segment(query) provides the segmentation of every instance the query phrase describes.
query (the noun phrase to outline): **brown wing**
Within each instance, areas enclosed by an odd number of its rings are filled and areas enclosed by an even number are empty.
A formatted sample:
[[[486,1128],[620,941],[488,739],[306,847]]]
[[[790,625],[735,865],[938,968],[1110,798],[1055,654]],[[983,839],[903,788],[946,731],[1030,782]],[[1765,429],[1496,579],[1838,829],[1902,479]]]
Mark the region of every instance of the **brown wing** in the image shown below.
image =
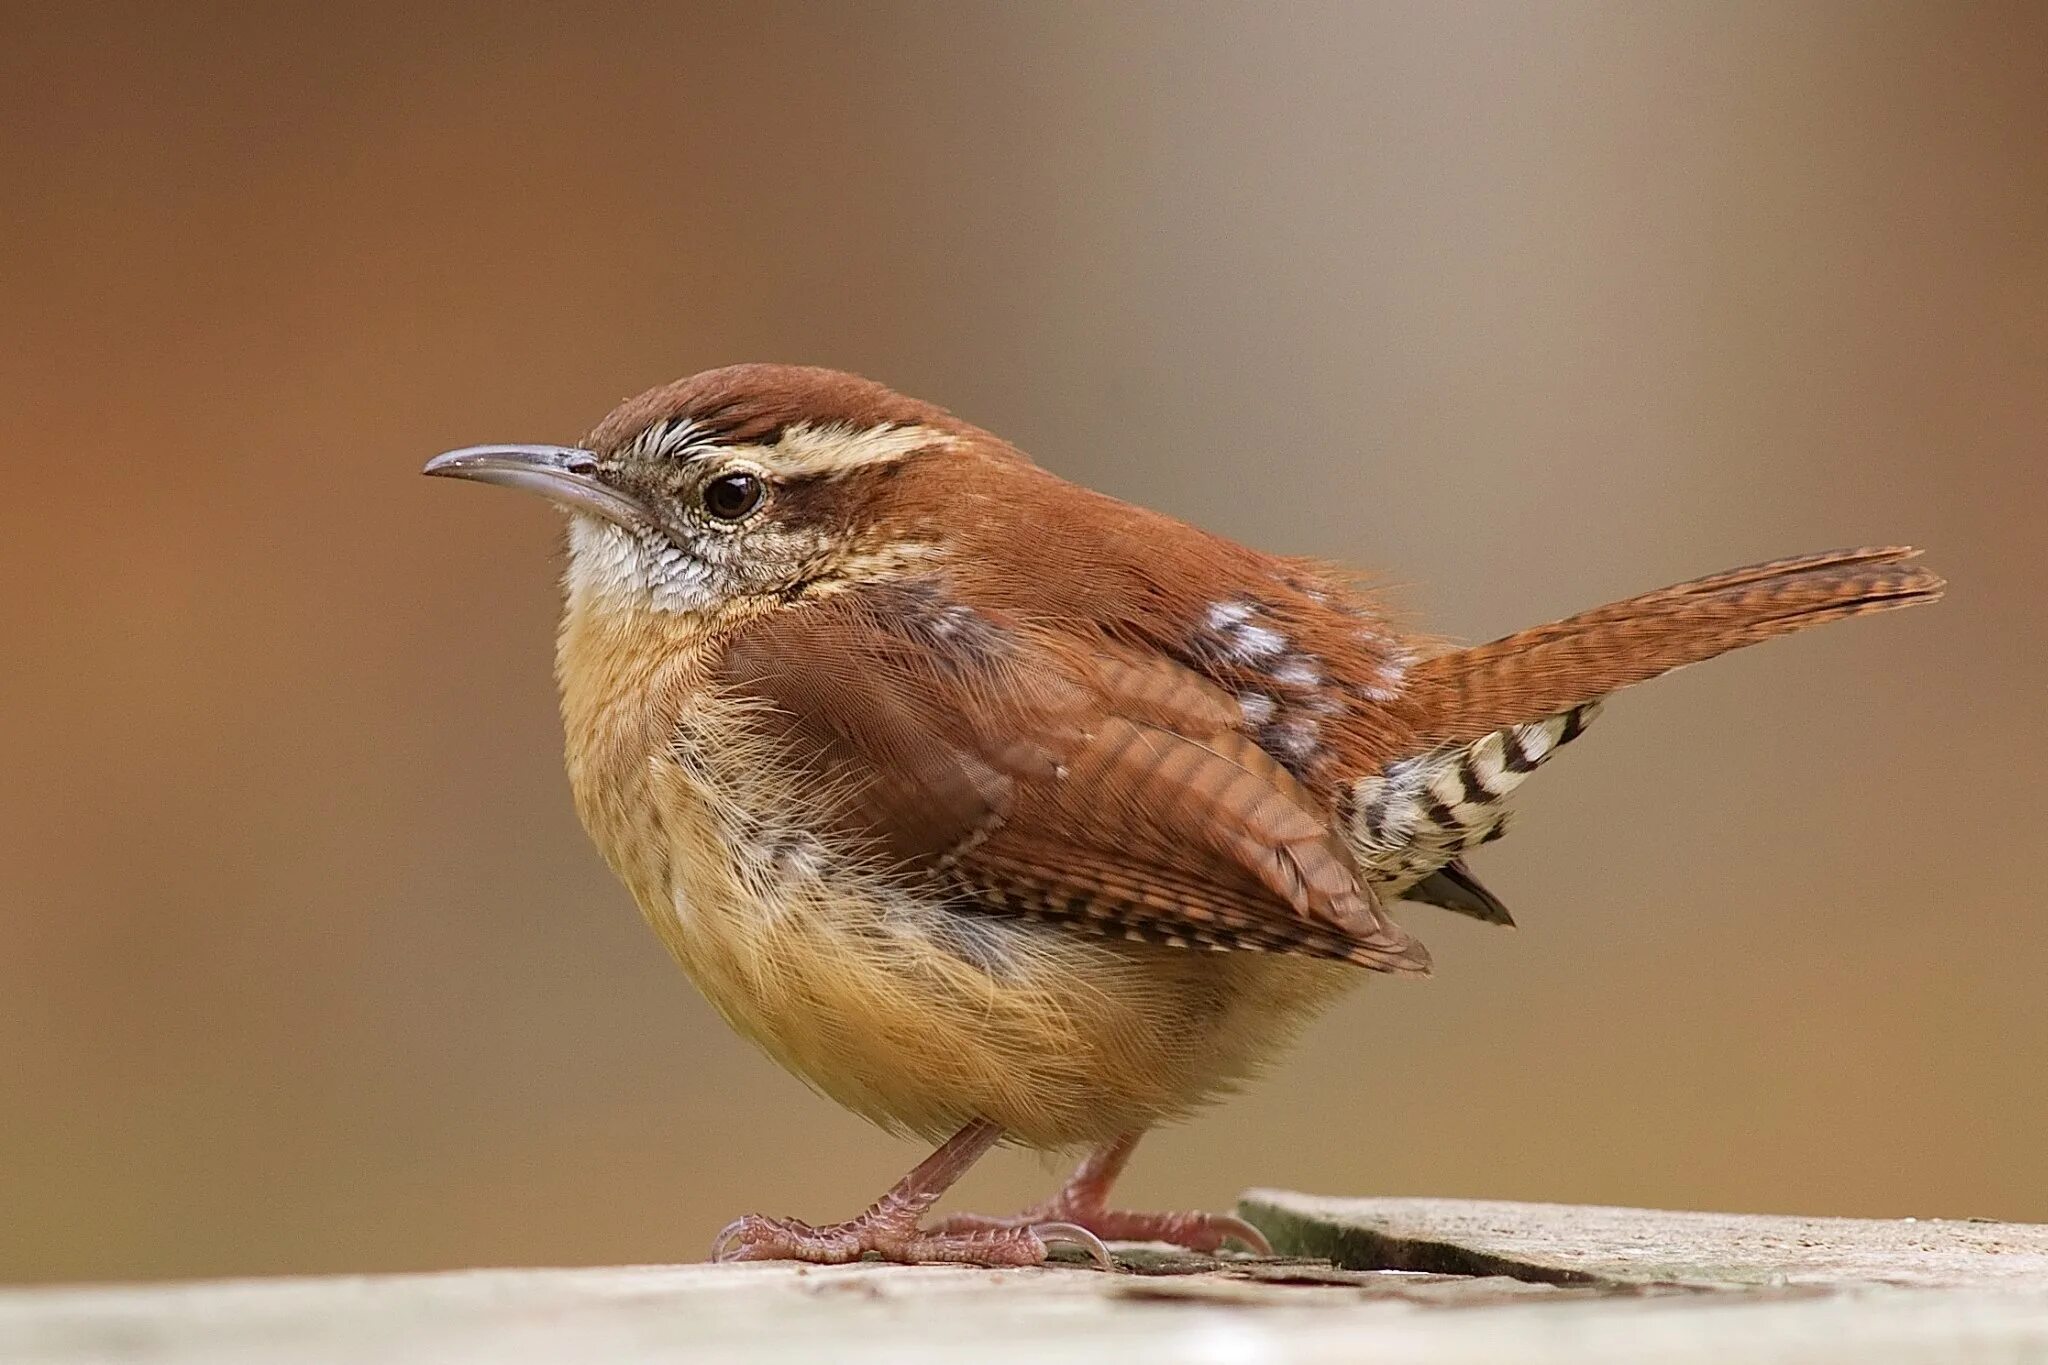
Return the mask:
[[[1426,953],[1383,914],[1320,803],[1238,727],[1240,711],[1232,698],[1187,669],[1154,654],[1033,631],[957,601],[936,581],[873,587],[792,606],[743,628],[724,655],[721,680],[735,695],[761,703],[761,727],[834,794],[841,828],[908,873],[937,879],[991,909],[1042,917],[1113,935],[1178,945],[1305,953],[1398,972],[1426,970]]]

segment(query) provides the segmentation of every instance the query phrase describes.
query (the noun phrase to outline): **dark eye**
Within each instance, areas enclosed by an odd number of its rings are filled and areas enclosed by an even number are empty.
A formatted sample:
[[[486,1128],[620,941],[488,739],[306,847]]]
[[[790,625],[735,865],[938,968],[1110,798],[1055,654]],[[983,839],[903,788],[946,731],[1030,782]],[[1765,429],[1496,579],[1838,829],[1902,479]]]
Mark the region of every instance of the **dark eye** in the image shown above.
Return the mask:
[[[741,520],[757,509],[764,500],[766,491],[761,479],[752,473],[736,472],[723,475],[708,482],[702,492],[703,505],[711,516],[721,521],[734,522]]]

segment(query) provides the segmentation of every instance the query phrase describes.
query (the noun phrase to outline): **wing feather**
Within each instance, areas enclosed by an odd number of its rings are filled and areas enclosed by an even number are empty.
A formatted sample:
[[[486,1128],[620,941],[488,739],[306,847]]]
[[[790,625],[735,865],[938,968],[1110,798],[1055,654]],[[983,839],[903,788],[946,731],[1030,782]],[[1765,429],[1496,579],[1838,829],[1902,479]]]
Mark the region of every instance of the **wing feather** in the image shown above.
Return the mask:
[[[953,886],[966,903],[1122,936],[1179,945],[1312,954],[1392,971],[1426,971],[1426,953],[1384,914],[1322,804],[1248,735],[1232,696],[1179,663],[1103,640],[1081,643],[968,607],[935,582],[870,587],[791,605],[743,627],[722,657],[723,686],[755,704],[764,735],[832,793],[839,828],[907,873]]]

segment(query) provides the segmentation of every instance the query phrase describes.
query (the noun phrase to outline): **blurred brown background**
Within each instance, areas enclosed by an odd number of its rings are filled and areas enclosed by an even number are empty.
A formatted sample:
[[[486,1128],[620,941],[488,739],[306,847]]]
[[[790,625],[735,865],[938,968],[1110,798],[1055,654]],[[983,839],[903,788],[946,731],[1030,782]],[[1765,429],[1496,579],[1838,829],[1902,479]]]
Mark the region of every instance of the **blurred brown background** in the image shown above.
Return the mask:
[[[1531,791],[1517,835],[1480,862],[1525,924],[1507,935],[1415,908],[1441,969],[1428,985],[1372,982],[1245,1099],[1150,1143],[1127,1186],[1135,1203],[1222,1203],[1244,1185],[1865,1214],[2048,1216],[2048,922],[2041,891],[2048,323],[2048,24],[2040,7],[1904,4],[345,8],[15,8],[0,31],[0,409],[5,421],[0,688],[0,1279],[46,1279],[696,1258],[735,1211],[851,1212],[920,1155],[829,1107],[729,1035],[670,965],[576,827],[562,774],[549,668],[560,528],[538,502],[418,479],[425,456],[472,440],[572,438],[631,390],[732,359],[795,359],[863,370],[995,427],[1061,471],[1266,546],[1388,569],[1435,627],[1479,638],[1688,575],[1786,552],[1896,538],[1925,545],[1956,586],[1943,607],[1768,646],[1633,693]],[[1041,1193],[1050,1173],[1013,1153],[974,1175],[963,1198],[993,1208]]]

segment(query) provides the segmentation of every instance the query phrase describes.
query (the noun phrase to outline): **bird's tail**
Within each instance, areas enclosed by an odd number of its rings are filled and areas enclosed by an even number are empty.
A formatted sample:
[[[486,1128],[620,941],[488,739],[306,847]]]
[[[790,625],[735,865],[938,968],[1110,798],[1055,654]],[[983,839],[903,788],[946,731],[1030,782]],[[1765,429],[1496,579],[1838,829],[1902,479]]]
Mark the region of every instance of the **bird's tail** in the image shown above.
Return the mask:
[[[1467,744],[1515,726],[1567,715],[1613,691],[1737,648],[1840,619],[1935,601],[1946,586],[1940,577],[1912,562],[1920,552],[1903,546],[1834,551],[1736,569],[1610,604],[1471,648],[1450,651],[1416,666],[1408,686],[1425,748]]]
[[[1607,693],[1739,647],[1831,621],[1936,600],[1943,580],[1911,562],[1918,552],[1905,548],[1870,548],[1833,552],[1732,570],[1594,609],[1477,647],[1448,652],[1415,666],[1406,696],[1416,745],[1408,755],[1357,781],[1350,791],[1349,837],[1362,865],[1393,895],[1405,895],[1505,923],[1505,910],[1443,881],[1441,871],[1462,853],[1505,832],[1510,794],[1551,755],[1581,734]]]

